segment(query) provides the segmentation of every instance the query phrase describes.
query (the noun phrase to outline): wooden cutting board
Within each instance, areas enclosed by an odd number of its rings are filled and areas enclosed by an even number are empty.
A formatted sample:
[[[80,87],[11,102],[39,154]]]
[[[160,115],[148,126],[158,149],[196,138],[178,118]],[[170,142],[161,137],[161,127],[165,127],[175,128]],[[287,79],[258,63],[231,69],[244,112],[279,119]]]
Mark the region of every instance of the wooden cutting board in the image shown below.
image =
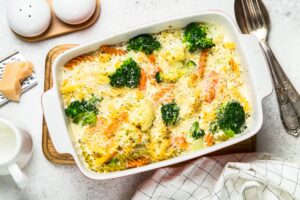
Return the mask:
[[[61,164],[68,165],[75,164],[75,163],[72,156],[68,154],[61,154],[56,151],[49,135],[45,119],[43,119],[42,142],[42,146],[43,152],[46,158],[50,161],[57,164]],[[71,48],[76,46],[78,45],[72,44],[63,44],[65,45],[60,45],[55,47],[49,51],[46,58],[45,67],[45,74],[44,91],[45,91],[49,90],[52,86],[52,75],[51,71],[53,62],[54,60],[58,55]],[[256,140],[255,136],[253,137],[240,143],[234,145],[213,153],[213,155],[226,154],[232,153],[247,152],[251,152],[255,151],[256,144]]]

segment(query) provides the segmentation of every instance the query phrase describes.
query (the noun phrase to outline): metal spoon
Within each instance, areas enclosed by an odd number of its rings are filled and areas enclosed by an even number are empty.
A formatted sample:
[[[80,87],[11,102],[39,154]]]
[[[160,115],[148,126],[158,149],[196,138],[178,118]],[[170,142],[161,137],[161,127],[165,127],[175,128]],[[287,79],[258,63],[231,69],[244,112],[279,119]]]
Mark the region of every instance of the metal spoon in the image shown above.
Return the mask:
[[[270,27],[270,19],[267,11],[264,5],[261,0],[235,0],[235,13],[236,19],[240,28],[243,33],[247,34],[251,34],[255,35],[259,42],[266,56],[273,79],[275,89],[279,106],[280,114],[282,123],[287,133],[297,136],[300,134],[300,98],[299,94],[288,78],[277,60],[274,55],[268,43],[268,38]]]

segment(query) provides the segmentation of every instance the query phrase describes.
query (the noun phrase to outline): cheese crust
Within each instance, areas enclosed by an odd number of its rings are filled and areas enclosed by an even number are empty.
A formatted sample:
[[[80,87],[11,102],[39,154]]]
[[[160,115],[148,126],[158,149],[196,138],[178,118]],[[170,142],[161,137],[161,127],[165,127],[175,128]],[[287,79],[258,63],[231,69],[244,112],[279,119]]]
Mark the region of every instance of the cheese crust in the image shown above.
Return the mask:
[[[212,38],[215,46],[208,50],[198,50],[192,53],[188,51],[186,44],[182,42],[184,29],[170,29],[152,35],[161,43],[161,49],[154,51],[152,55],[147,55],[143,52],[127,51],[125,42],[120,44],[97,51],[74,58],[64,66],[61,88],[65,108],[72,102],[78,100],[88,99],[93,95],[104,99],[98,104],[97,122],[95,125],[86,126],[78,125],[69,120],[70,127],[75,145],[84,162],[91,170],[103,173],[141,166],[178,156],[195,150],[202,149],[229,139],[222,131],[212,134],[209,126],[216,118],[216,110],[222,103],[234,100],[240,102],[246,113],[251,114],[251,108],[239,57],[236,49],[236,45],[221,25],[213,24],[205,24],[208,28],[208,37]],[[132,58],[147,76],[144,89],[123,87],[117,88],[111,86],[109,76],[115,72],[127,58]],[[175,101],[180,109],[178,122],[174,125],[166,126],[161,115],[161,105]],[[190,133],[190,129],[195,121],[199,122],[200,126],[205,132],[205,137],[195,140]],[[158,84],[155,79],[155,74],[160,70],[163,81]],[[205,64],[201,70],[201,57],[206,53]],[[193,67],[186,67],[187,61],[193,61],[197,65]]]

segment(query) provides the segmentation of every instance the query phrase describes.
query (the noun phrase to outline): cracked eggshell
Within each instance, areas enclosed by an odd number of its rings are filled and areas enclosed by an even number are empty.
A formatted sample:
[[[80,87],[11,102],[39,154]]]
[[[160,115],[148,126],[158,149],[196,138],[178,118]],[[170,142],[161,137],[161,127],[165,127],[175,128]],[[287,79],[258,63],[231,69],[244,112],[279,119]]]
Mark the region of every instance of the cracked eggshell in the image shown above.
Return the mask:
[[[92,16],[95,11],[96,5],[96,0],[52,0],[53,10],[56,16],[62,21],[69,24],[80,24],[86,21]]]
[[[46,31],[50,24],[51,20],[51,11],[49,6],[45,0],[10,0],[8,2],[7,17],[8,23],[11,29],[18,34],[27,37],[31,37],[39,35]]]

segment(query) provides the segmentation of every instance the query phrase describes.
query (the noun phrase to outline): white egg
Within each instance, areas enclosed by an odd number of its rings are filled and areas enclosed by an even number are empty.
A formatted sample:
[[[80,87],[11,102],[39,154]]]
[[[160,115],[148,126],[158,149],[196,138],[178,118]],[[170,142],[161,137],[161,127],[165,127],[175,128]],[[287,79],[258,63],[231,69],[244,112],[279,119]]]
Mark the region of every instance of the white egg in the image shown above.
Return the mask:
[[[41,34],[46,31],[50,24],[51,20],[51,11],[49,6],[46,0],[10,0],[8,2],[7,17],[8,23],[11,29],[18,34],[23,36],[30,37],[36,36]]]
[[[84,22],[88,20],[93,14],[95,10],[96,6],[96,0],[54,0],[52,1],[53,5],[53,10],[56,16],[61,20],[66,23],[71,24],[79,24]]]

